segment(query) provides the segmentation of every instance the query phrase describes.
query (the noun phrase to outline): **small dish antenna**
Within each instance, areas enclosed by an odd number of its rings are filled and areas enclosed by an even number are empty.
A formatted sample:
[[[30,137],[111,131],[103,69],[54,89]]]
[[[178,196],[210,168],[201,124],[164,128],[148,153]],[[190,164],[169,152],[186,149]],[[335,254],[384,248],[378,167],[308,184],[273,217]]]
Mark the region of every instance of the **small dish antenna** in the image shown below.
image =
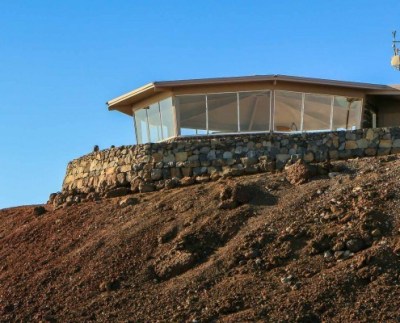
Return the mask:
[[[400,70],[400,63],[399,48],[397,48],[396,44],[400,42],[396,40],[396,31],[393,31],[392,34],[393,35],[392,46],[394,53],[391,60],[391,66],[397,70]]]

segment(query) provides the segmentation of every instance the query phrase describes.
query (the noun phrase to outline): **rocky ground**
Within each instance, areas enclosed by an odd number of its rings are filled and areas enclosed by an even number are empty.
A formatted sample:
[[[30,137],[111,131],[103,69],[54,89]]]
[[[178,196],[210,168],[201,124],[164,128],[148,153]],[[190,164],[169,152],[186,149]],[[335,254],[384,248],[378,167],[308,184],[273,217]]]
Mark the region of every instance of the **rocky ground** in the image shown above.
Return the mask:
[[[218,181],[173,189],[81,203],[53,210],[51,204],[41,208],[29,206],[0,210],[0,321],[45,322],[113,321],[132,322],[242,322],[246,321],[287,322],[347,322],[400,321],[400,156],[389,156],[335,162],[325,175],[316,175],[300,162],[282,172],[222,179]]]

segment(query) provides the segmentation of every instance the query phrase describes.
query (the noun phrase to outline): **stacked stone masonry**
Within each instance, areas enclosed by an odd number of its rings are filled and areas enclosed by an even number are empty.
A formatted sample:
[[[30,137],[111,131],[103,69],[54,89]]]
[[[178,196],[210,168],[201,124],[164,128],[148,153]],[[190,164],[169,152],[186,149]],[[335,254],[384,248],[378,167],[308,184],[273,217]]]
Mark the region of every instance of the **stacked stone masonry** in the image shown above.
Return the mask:
[[[62,189],[64,193],[81,193],[86,194],[92,192],[102,193],[120,187],[126,187],[134,191],[150,191],[162,188],[179,179],[183,182],[188,183],[207,181],[224,176],[235,176],[282,169],[288,161],[302,159],[308,163],[368,156],[384,155],[400,153],[400,127],[390,128],[364,129],[349,131],[291,134],[250,134],[198,137],[180,137],[167,142],[112,148],[92,153],[71,161],[68,165]]]

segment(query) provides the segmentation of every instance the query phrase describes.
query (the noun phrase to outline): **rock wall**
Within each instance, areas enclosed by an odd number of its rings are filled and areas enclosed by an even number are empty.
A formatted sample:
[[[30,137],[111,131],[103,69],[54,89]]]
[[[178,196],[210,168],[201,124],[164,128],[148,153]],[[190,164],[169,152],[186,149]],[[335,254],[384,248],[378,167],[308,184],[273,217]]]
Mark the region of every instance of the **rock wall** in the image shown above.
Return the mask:
[[[392,128],[363,129],[351,131],[293,134],[248,134],[205,137],[177,138],[168,142],[111,148],[89,154],[71,161],[68,165],[62,189],[63,193],[83,194],[94,193],[100,195],[117,188],[125,188],[134,192],[139,191],[145,192],[178,185],[186,185],[195,182],[203,182],[216,179],[222,176],[234,176],[282,169],[288,161],[301,159],[309,163],[366,156],[386,155],[400,152],[400,127]]]

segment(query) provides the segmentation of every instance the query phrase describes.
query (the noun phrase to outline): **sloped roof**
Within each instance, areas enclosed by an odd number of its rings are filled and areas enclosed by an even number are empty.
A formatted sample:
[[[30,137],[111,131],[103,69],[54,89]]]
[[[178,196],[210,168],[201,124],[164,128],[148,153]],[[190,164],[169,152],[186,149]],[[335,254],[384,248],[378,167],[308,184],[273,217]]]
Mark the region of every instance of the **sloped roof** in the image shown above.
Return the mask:
[[[386,85],[366,83],[341,81],[315,78],[301,77],[282,75],[255,75],[253,76],[227,77],[183,80],[167,81],[160,81],[149,83],[128,93],[122,95],[107,102],[108,110],[122,110],[128,106],[148,98],[159,92],[170,91],[177,88],[182,89],[186,87],[190,87],[210,85],[225,85],[243,83],[271,82],[278,81],[289,82],[303,84],[321,85],[325,86],[356,89],[363,90],[368,94],[400,94],[400,86],[396,85],[392,86]]]

